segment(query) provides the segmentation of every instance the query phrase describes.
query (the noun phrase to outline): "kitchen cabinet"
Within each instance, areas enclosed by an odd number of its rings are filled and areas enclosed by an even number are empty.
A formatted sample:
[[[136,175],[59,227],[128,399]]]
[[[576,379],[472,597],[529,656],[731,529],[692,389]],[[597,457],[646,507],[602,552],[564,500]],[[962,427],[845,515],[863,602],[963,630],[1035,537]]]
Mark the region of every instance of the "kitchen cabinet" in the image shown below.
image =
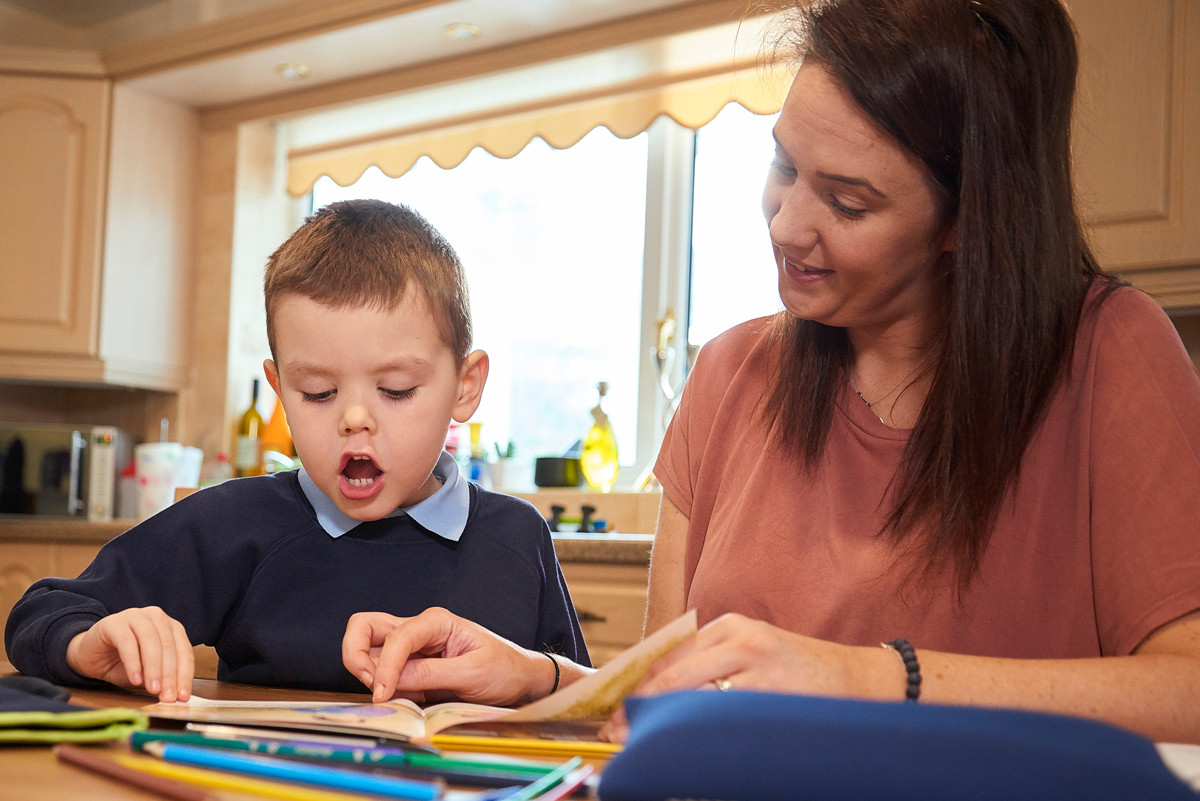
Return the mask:
[[[648,566],[642,565],[562,562],[561,567],[580,621],[581,628],[594,666],[600,666],[641,640],[646,606],[648,579]]]
[[[1125,276],[1168,308],[1200,305],[1200,6],[1189,0],[1066,0],[1080,36],[1080,68],[1073,143],[1076,162],[1076,180],[1081,209],[1102,267]]]
[[[188,347],[191,211],[198,136],[196,113],[179,105],[114,85],[102,77],[52,77],[0,71],[0,242],[0,285],[0,378],[177,390],[185,384]]]
[[[100,284],[104,192],[106,188],[110,87],[104,79],[0,76],[0,239],[4,244],[0,265],[5,291],[0,294],[0,338],[5,352],[86,358],[96,348],[97,331],[94,324]]]

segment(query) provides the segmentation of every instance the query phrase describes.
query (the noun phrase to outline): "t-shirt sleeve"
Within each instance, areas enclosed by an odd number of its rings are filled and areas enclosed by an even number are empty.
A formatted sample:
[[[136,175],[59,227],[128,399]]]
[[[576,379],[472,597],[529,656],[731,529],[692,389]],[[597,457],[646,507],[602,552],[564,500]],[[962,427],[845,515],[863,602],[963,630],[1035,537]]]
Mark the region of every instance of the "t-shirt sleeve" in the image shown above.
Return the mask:
[[[702,348],[684,386],[679,405],[670,422],[661,445],[654,472],[665,493],[686,518],[692,518],[695,489],[706,448],[724,397],[732,379],[742,366],[748,352],[770,325],[770,318],[759,318],[742,324],[718,336]]]
[[[1119,290],[1101,308],[1094,343],[1094,376],[1090,438],[1092,564],[1099,638],[1104,655],[1129,655],[1154,629],[1200,608],[1200,378],[1169,319],[1148,296],[1133,290]]]

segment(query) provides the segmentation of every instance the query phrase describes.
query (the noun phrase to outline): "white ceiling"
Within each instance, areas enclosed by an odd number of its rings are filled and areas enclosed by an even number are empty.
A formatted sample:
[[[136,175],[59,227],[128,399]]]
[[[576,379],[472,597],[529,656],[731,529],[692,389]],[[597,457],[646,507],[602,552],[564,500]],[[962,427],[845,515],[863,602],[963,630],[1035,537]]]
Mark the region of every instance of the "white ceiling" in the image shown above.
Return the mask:
[[[158,73],[130,81],[127,85],[140,91],[195,106],[220,105],[463,54],[679,4],[684,0],[456,0],[433,7]],[[150,13],[162,17],[170,9],[175,31],[188,19],[217,16],[233,26],[238,18],[227,14],[239,6],[250,9],[276,4],[280,0],[157,0],[149,6],[117,20],[110,20],[91,30],[103,30],[108,43],[133,36],[135,26],[150,35],[155,27],[147,24]],[[85,13],[88,7],[105,5],[99,0],[0,0],[0,7],[19,3],[27,10],[41,8],[58,26]],[[453,41],[443,34],[445,26],[460,22],[472,23],[482,28],[482,35],[471,41]],[[288,82],[277,73],[278,65],[300,63],[309,69],[309,77]],[[1,43],[19,43],[19,32],[10,28],[18,19],[9,17]],[[120,0],[129,8],[145,4],[145,0]],[[75,41],[89,33],[75,31]],[[34,17],[25,10],[21,16]]]

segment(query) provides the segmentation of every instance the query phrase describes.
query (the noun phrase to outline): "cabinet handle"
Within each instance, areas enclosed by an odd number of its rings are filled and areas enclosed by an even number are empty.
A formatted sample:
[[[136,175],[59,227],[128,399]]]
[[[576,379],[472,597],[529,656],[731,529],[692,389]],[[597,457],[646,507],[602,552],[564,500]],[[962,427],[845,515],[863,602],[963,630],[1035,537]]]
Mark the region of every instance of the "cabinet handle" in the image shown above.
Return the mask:
[[[577,617],[580,623],[603,623],[607,622],[607,617],[576,608]]]

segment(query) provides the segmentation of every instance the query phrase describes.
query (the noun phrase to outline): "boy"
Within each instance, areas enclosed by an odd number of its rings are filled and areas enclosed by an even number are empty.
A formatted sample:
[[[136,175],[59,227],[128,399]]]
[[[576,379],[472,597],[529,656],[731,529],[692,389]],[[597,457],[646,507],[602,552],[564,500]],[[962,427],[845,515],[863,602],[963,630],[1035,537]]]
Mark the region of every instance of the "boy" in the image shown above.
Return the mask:
[[[78,579],[45,578],[33,585],[13,609],[4,634],[9,658],[20,671],[70,685],[98,679],[125,686],[142,686],[165,702],[188,699],[193,671],[192,643],[211,643],[219,654],[218,678],[235,682],[359,692],[363,681],[342,666],[341,643],[349,616],[362,610],[410,617],[437,605],[484,626],[522,647],[587,662],[587,652],[545,522],[530,504],[469,485],[443,448],[451,418],[463,423],[476,411],[488,372],[488,356],[470,350],[471,328],[464,272],[451,246],[418,213],[380,201],[337,202],[317,212],[269,258],[264,285],[271,359],[263,363],[269,381],[282,401],[302,467],[299,471],[231,481],[192,495],[110,542]]]

